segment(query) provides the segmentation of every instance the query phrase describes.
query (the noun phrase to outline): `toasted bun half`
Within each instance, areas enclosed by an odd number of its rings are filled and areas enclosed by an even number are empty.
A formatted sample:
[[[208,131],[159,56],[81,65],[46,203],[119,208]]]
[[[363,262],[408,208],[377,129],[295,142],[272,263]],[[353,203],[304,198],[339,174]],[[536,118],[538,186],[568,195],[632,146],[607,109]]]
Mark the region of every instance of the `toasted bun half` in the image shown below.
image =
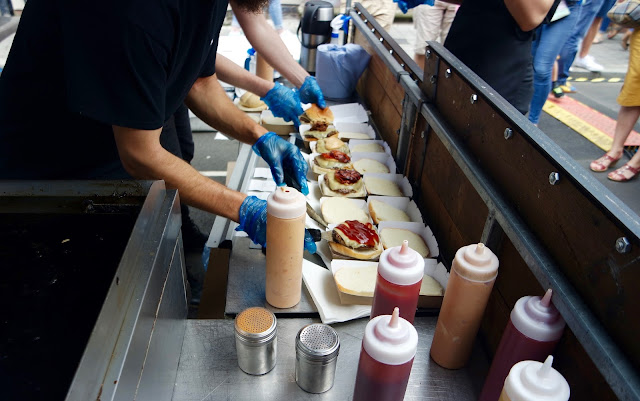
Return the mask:
[[[376,177],[369,176],[364,178],[365,185],[369,194],[387,196],[400,197],[404,196],[403,192],[400,189],[397,184],[393,181],[380,178]]]
[[[316,121],[324,121],[328,123],[333,123],[334,119],[333,113],[329,107],[322,109],[316,104],[312,104],[300,117],[301,121],[309,123]]]
[[[377,266],[363,266],[365,267],[343,268],[335,272],[334,279],[339,290],[343,293],[358,296],[369,297],[373,297],[377,278]],[[420,296],[442,296],[444,291],[442,286],[431,276],[424,274],[419,293]]]
[[[409,247],[419,253],[424,258],[429,257],[429,249],[423,238],[419,235],[409,230],[397,228],[383,228],[379,233],[380,239],[385,250],[397,246],[401,246],[404,240],[407,240]]]
[[[373,260],[379,257],[383,250],[382,245],[381,247],[380,242],[376,248],[362,249],[353,249],[343,245],[330,241],[329,244],[331,250],[335,257],[350,258],[361,260]]]
[[[351,150],[353,151],[351,152],[363,152],[380,153],[384,153],[385,151],[383,147],[378,143],[370,141],[372,142],[370,143],[361,143],[353,146]]]
[[[358,160],[353,163],[356,170],[362,174],[367,173],[390,173],[388,166],[376,160],[367,158],[363,158]]]
[[[368,207],[370,215],[376,225],[383,221],[392,221],[409,222],[410,220],[409,216],[404,211],[394,207],[384,202],[373,199],[370,199]]]
[[[335,197],[333,198],[329,198],[324,200],[321,206],[321,210],[323,218],[329,224],[338,224],[348,220],[356,220],[365,223],[369,222],[369,217],[362,208],[358,207],[357,203],[349,199]]]

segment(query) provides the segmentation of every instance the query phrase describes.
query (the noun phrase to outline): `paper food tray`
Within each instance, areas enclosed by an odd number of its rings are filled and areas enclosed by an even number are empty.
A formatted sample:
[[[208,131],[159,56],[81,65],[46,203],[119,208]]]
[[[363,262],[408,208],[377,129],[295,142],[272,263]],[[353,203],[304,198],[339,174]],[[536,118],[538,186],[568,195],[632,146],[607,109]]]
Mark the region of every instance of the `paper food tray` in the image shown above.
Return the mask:
[[[398,228],[407,230],[420,235],[425,242],[429,250],[429,255],[427,259],[436,259],[439,255],[439,248],[435,237],[430,228],[422,223],[408,222],[397,222],[383,221],[378,226],[378,230],[379,234],[384,228]]]
[[[338,293],[331,271],[309,261],[303,259],[302,273],[304,282],[320,315],[321,321],[325,324],[329,324],[348,321],[363,317],[369,316],[371,312],[371,307],[367,305],[342,305]]]
[[[334,118],[334,123],[340,122],[363,123],[368,122],[369,118],[368,113],[362,105],[358,103],[347,103],[338,105],[330,106],[331,111],[333,112]]]
[[[373,223],[369,214],[367,203],[364,199],[350,198],[346,199],[354,204],[354,205],[363,210],[368,218],[368,222]],[[313,208],[331,227],[331,224],[338,224],[342,222],[335,223],[329,223],[322,213],[322,204],[328,199],[333,197],[324,197],[324,196],[320,198],[320,202],[317,209]]]
[[[390,154],[386,153],[380,153],[360,152],[356,152],[351,154],[352,163],[359,160],[364,159],[372,159],[386,165],[389,169],[389,174],[395,174],[397,170],[396,164],[393,158]]]
[[[348,144],[350,149],[353,154],[361,151],[357,150],[358,145],[368,144],[373,143],[377,143],[381,145],[384,150],[384,153],[386,153],[390,155],[391,155],[391,150],[389,146],[385,141],[381,140],[357,140],[353,139],[355,140],[350,140]],[[377,153],[375,152],[362,152],[365,153]],[[379,153],[383,153],[383,152],[376,152]],[[355,153],[354,151],[356,148]]]
[[[339,133],[338,136],[340,139],[346,142],[359,139],[362,140],[375,140],[375,132],[369,124],[363,123],[339,122],[335,122],[335,126]],[[354,138],[344,137],[349,133],[363,134],[367,136],[366,138]]]
[[[367,210],[369,210],[369,205],[372,200],[376,200],[390,205],[405,212],[408,216],[411,222],[423,224],[423,219],[421,214],[415,202],[409,198],[405,197],[399,197],[377,196],[372,195],[367,198]]]
[[[403,196],[411,198],[413,195],[411,186],[407,178],[400,174],[394,174],[372,173],[366,173],[362,176],[365,183],[365,188],[367,185],[367,178],[370,177],[377,178],[394,182],[399,188],[403,195]],[[369,192],[369,190],[367,187],[367,194],[374,195],[379,195],[383,196],[386,194],[382,194],[373,192]]]
[[[426,275],[430,276],[436,280],[443,288],[443,294],[446,289],[449,274],[443,264],[438,262],[434,259],[425,259],[424,271]],[[336,259],[331,262],[331,271],[334,277],[338,270],[345,268],[350,269],[364,267],[377,267],[378,262],[372,262],[345,260],[340,260]],[[374,297],[352,295],[344,293],[339,290],[336,283],[336,288],[342,305],[371,305]],[[444,296],[433,296],[419,295],[418,308],[440,308]],[[372,292],[375,288],[375,283],[373,283]]]
[[[264,110],[261,114],[261,125],[266,129],[270,131],[274,132],[280,136],[287,137],[296,132],[293,122],[287,122],[280,118],[274,116],[271,110]]]

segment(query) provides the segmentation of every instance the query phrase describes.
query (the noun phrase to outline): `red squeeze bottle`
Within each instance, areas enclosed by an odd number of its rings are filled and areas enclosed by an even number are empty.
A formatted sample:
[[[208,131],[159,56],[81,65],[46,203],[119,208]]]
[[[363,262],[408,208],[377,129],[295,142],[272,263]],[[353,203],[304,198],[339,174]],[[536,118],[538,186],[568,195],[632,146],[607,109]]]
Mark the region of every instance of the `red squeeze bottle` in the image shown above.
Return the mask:
[[[399,316],[399,309],[395,307],[391,316],[387,315],[378,316],[369,321],[365,329],[355,385],[353,401],[403,401],[409,379],[411,369],[417,348],[418,340],[417,332],[411,323]]]
[[[539,297],[527,296],[520,298],[516,303],[511,313],[510,318],[499,344],[479,399],[481,401],[497,401],[500,396],[503,386],[511,368],[518,362],[526,360],[543,362],[552,352],[563,334],[565,322],[551,302],[552,291],[550,288],[543,298]]]
[[[402,245],[385,250],[380,257],[377,272],[378,272],[372,305],[371,318],[381,315],[390,315],[396,306],[402,311],[400,317],[406,319],[409,323],[413,323],[417,307],[420,289],[424,273],[424,260],[419,253],[410,248],[406,239]]]

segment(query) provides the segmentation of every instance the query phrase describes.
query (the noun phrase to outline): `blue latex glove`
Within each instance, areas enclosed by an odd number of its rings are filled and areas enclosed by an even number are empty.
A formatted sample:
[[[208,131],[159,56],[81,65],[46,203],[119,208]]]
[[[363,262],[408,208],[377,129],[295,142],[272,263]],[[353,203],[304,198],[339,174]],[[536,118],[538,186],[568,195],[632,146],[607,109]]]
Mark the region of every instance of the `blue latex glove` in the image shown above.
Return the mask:
[[[263,97],[260,99],[268,105],[274,116],[283,118],[285,121],[290,122],[292,121],[297,129],[301,123],[298,118],[303,112],[298,93],[294,90],[290,89],[279,83],[276,83],[274,87]]]
[[[394,0],[394,2],[398,3],[398,6],[404,14],[406,14],[408,10],[415,7],[419,5],[426,4],[432,6],[434,5],[434,0]]]
[[[298,148],[293,144],[281,138],[273,132],[270,132],[260,137],[252,147],[255,153],[263,158],[269,164],[274,180],[278,186],[284,185],[284,176],[285,172],[298,184],[303,195],[309,195],[306,177],[307,175],[308,165]]]
[[[247,196],[241,205],[239,212],[240,221],[236,231],[243,231],[247,233],[249,237],[253,242],[266,248],[266,234],[267,212],[267,202],[254,196]],[[304,249],[312,253],[316,252],[316,245],[313,241],[309,232],[305,228]]]
[[[326,103],[324,97],[320,88],[316,81],[315,77],[309,76],[305,78],[305,79],[299,91],[299,96],[301,101],[305,103],[313,103],[317,104],[320,108],[324,109],[326,107]]]

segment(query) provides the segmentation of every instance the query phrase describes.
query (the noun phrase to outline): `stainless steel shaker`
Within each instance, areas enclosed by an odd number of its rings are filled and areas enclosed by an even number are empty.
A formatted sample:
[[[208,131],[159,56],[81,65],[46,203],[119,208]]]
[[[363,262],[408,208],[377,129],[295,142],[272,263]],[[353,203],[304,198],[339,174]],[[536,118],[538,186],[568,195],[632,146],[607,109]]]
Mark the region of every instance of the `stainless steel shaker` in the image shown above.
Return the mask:
[[[298,333],[296,337],[296,355],[295,376],[297,384],[304,390],[311,393],[321,393],[330,389],[333,385],[338,355],[340,346],[338,334],[333,328],[325,324],[315,323],[303,327]]]
[[[235,323],[235,337],[238,365],[243,372],[253,375],[261,375],[270,371],[274,368],[276,363],[277,343],[277,321],[275,315],[266,309],[261,307],[253,307],[245,310],[236,316]]]

